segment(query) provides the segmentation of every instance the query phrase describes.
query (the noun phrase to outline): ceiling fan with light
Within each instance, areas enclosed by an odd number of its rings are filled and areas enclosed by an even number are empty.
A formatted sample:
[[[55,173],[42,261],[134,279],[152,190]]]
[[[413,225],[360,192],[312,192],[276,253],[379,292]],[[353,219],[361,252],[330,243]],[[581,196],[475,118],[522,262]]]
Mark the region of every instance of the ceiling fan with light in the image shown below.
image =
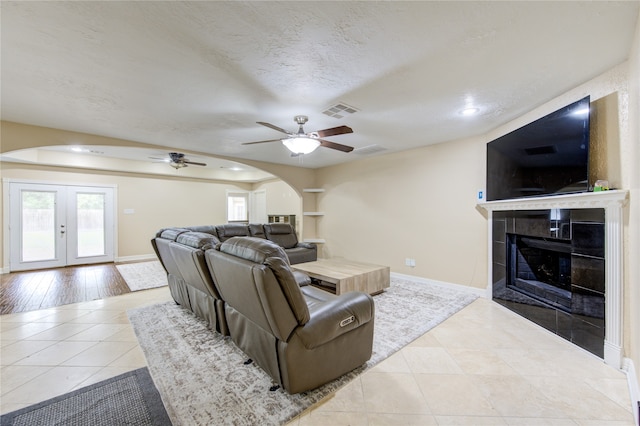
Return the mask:
[[[340,126],[313,132],[305,133],[303,126],[308,120],[308,117],[303,115],[294,116],[294,120],[299,126],[298,133],[292,133],[272,124],[264,122],[258,122],[256,123],[288,135],[284,138],[274,139],[244,143],[241,145],[247,145],[264,143],[281,141],[292,153],[293,156],[297,155],[308,154],[314,151],[317,147],[321,146],[341,151],[346,153],[350,152],[355,148],[326,140],[322,138],[344,134],[353,133],[353,130],[347,126]]]
[[[162,162],[167,162],[172,168],[179,169],[185,167],[189,165],[206,166],[206,163],[196,162],[188,160],[183,153],[172,152],[168,153],[168,158],[163,158],[149,157],[157,160],[162,160]]]

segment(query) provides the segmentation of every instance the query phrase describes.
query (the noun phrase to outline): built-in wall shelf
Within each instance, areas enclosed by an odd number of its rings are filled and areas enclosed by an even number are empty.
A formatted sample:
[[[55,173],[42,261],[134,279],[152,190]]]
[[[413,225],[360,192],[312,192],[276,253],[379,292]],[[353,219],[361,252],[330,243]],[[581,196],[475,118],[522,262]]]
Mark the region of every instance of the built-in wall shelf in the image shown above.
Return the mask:
[[[303,212],[303,216],[316,218],[319,217],[324,216],[324,212],[312,211],[306,211],[308,212]],[[307,243],[324,244],[326,239],[319,238],[304,238],[303,241]],[[303,191],[305,193],[310,193],[315,194],[320,193],[324,193],[326,189],[320,188],[304,188]],[[308,196],[312,198],[310,199],[315,199],[315,196]],[[316,223],[315,219],[313,222]]]
[[[325,239],[317,238],[307,238],[309,239],[304,239],[303,242],[308,243],[318,243],[320,244],[325,243]]]
[[[268,217],[268,223],[286,223],[291,224],[292,227],[295,233],[296,230],[296,216],[294,215],[280,214],[269,214]]]

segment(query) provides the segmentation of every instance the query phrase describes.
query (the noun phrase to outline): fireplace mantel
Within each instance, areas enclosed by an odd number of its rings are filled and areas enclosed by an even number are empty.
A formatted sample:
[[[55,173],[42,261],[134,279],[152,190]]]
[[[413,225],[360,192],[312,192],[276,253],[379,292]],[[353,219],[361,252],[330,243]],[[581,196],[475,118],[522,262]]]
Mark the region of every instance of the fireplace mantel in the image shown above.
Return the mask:
[[[537,197],[490,201],[478,204],[478,207],[487,211],[524,210],[530,210],[562,208],[570,209],[589,208],[606,208],[609,206],[614,206],[623,207],[628,198],[628,191],[624,190],[611,190],[609,191],[579,193]]]
[[[584,209],[601,208],[605,210],[605,285],[606,289],[605,312],[605,321],[606,325],[604,347],[604,362],[618,369],[622,368],[622,363],[623,291],[623,230],[624,226],[623,213],[623,207],[627,203],[629,194],[627,190],[611,190],[609,191],[581,193],[493,201],[476,204],[478,208],[484,210],[488,213],[488,286],[487,293],[488,297],[492,298],[492,272],[493,256],[491,244],[493,240],[492,229],[492,212],[498,211],[546,210],[551,209]]]

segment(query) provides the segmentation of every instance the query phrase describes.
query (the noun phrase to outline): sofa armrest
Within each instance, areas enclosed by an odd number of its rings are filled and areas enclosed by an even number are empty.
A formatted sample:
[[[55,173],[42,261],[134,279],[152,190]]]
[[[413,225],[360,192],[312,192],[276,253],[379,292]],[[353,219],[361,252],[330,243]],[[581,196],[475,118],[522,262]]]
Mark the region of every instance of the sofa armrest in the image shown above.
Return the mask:
[[[304,248],[309,249],[316,249],[317,247],[315,244],[311,243],[302,242],[298,242],[296,245],[296,247]]]
[[[306,286],[311,284],[311,278],[306,274],[302,272],[293,270],[292,272],[295,280],[297,283],[299,287],[301,287]]]
[[[339,296],[320,305],[310,313],[311,317],[307,323],[297,328],[295,332],[307,349],[313,349],[331,341],[336,338],[373,320],[374,316],[374,304],[373,299],[370,295],[360,292],[351,292]]]

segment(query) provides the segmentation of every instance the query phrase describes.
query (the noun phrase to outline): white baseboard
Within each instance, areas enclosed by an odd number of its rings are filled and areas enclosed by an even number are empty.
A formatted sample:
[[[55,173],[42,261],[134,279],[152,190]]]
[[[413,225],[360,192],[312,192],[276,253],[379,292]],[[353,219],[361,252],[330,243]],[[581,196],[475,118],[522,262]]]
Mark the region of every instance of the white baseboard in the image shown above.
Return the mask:
[[[639,413],[640,409],[639,405],[640,403],[640,387],[638,381],[638,377],[635,370],[634,364],[632,360],[628,358],[623,358],[623,365],[622,370],[626,373],[629,389],[631,401],[632,409],[636,425],[640,425]]]
[[[10,268],[8,267],[3,267],[5,268],[0,268],[0,274],[6,274],[10,272]]]
[[[486,289],[475,288],[463,285],[429,279],[424,278],[415,276],[402,274],[394,272],[391,272],[391,277],[416,282],[422,284],[426,284],[439,286],[458,290],[474,294],[479,297],[486,298],[487,294]]]
[[[154,254],[148,254],[146,255],[126,256],[122,257],[118,257],[113,261],[116,263],[122,263],[148,260],[149,261],[156,260],[158,259],[156,255]]]

